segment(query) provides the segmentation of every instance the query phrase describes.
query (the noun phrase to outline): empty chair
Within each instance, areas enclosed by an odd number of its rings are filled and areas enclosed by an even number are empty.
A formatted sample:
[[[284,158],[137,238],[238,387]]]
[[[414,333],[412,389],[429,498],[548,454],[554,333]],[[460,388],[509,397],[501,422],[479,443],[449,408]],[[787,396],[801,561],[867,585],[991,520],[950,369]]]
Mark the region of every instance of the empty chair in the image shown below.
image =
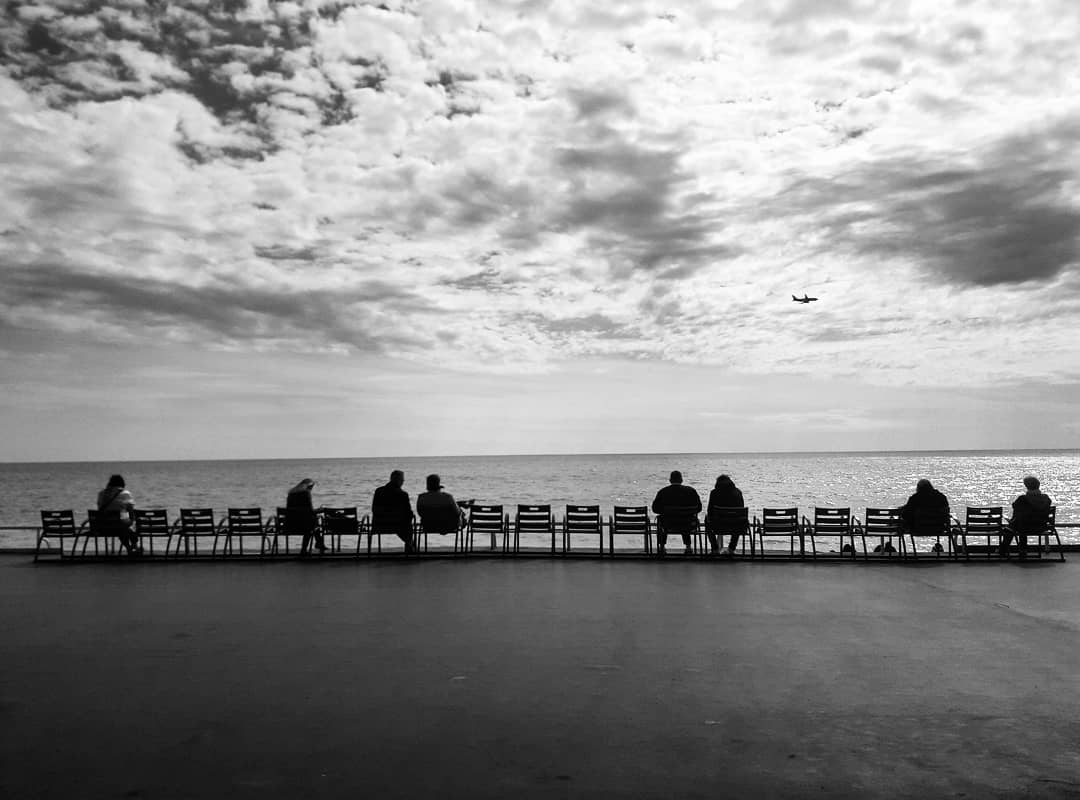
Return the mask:
[[[155,553],[155,541],[164,540],[164,555],[168,555],[169,550],[175,530],[169,523],[166,509],[136,509],[134,511],[134,526],[137,539],[140,544],[147,547],[151,556]]]
[[[905,548],[901,530],[900,508],[882,508],[866,507],[865,512],[865,522],[861,524],[856,518],[855,525],[862,537],[864,553],[867,558],[867,538],[879,540],[874,549],[875,552],[880,552],[883,556],[892,557],[899,554],[896,547],[893,543],[893,538],[897,539],[901,549]]]
[[[235,544],[239,544],[239,555],[244,555],[244,538],[258,538],[260,542],[259,554],[263,555],[266,551],[267,544],[272,544],[269,537],[267,527],[263,522],[260,507],[249,507],[247,508],[228,508],[226,516],[224,529],[218,531],[218,535],[224,534],[225,540],[222,550],[222,555],[232,555],[236,553]],[[214,555],[217,551],[218,537],[216,534],[213,550]]]
[[[752,557],[755,549],[753,536],[748,536],[749,524],[749,510],[745,507],[710,506],[707,511],[705,523],[707,533],[710,537],[710,544],[720,548],[725,548],[725,536],[728,542],[727,547],[733,556],[735,548],[741,543],[744,555],[748,538]]]
[[[692,506],[666,506],[659,509],[656,521],[657,553],[662,556],[665,552],[667,537],[675,535],[683,537],[685,547],[688,554],[695,552],[703,554],[701,530],[698,507]]]
[[[466,552],[475,552],[475,539],[478,533],[481,537],[488,536],[490,541],[489,551],[494,552],[497,547],[497,541],[501,537],[504,543],[502,548],[506,549],[507,527],[507,521],[502,505],[489,505],[473,504],[469,509],[469,516],[467,532]]]
[[[652,555],[652,526],[647,506],[614,506],[612,515],[609,519],[608,553],[613,556],[616,554],[615,543],[617,536],[624,536],[641,537],[644,555]]]
[[[556,551],[556,542],[554,521],[550,505],[537,505],[519,504],[516,511],[513,532],[513,542],[511,552],[516,553],[520,552],[521,535],[542,535],[546,538],[550,537],[550,550],[553,555]]]
[[[1001,506],[993,506],[973,507],[966,507],[965,521],[960,530],[962,537],[964,551],[967,556],[967,536],[986,537],[986,554],[988,558],[996,554],[999,550],[1004,529],[1003,512]]]
[[[563,552],[568,554],[572,549],[572,542],[574,535],[589,538],[595,538],[598,553],[603,556],[604,546],[602,523],[599,505],[567,505],[563,523]]]
[[[216,547],[217,536],[222,523],[215,523],[213,510],[209,508],[181,508],[178,536],[176,542],[175,555],[179,556],[182,542],[185,556],[198,556],[199,537],[213,539],[213,546]]]
[[[360,541],[360,524],[357,507],[324,507],[320,509],[322,530],[324,539],[328,544],[332,553],[339,553],[343,552],[342,537],[355,537],[357,544],[357,553],[359,553]]]
[[[766,558],[766,537],[777,538],[788,538],[790,547],[789,557],[794,558],[795,554],[794,542],[797,538],[800,542],[799,553],[800,558],[805,557],[805,533],[799,524],[798,507],[788,508],[763,508],[760,520],[754,520],[760,548],[760,558]],[[811,540],[814,556],[816,559],[816,543],[811,532]]]
[[[812,541],[817,537],[834,537],[839,541],[837,550],[841,557],[848,551],[853,559],[856,555],[855,551],[854,534],[850,508],[826,507],[815,507],[813,521],[803,518],[803,529],[812,536]]]
[[[76,528],[73,510],[41,510],[41,529],[37,538],[34,557],[36,562],[43,551],[43,545],[48,545],[55,540],[61,560],[65,557],[64,548],[64,541],[70,539],[72,544],[70,556],[74,557],[80,530]]]

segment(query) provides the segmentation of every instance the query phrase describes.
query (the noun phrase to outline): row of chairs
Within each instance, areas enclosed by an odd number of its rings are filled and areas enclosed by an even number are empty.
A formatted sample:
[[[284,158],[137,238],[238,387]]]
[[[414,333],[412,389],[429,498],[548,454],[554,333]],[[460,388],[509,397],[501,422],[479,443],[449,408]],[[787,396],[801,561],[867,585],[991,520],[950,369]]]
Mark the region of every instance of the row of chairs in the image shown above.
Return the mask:
[[[709,507],[703,522],[695,508],[667,508],[653,518],[647,506],[615,506],[605,523],[599,505],[567,505],[561,523],[556,520],[550,505],[518,505],[512,518],[502,505],[460,504],[462,513],[455,519],[432,522],[361,516],[356,507],[321,508],[317,518],[317,533],[323,536],[331,553],[341,554],[348,538],[355,538],[355,555],[359,556],[366,540],[366,555],[382,554],[382,539],[408,529],[421,552],[428,552],[431,535],[453,535],[454,553],[475,553],[478,538],[489,552],[520,553],[522,536],[540,536],[549,541],[550,553],[572,553],[576,541],[586,541],[588,550],[604,556],[607,529],[606,552],[614,556],[616,539],[640,538],[644,555],[654,554],[653,535],[691,536],[692,552],[705,556],[704,538],[714,535],[722,542],[738,533],[740,555],[754,557],[818,558],[817,538],[836,540],[840,557],[857,558],[857,543],[861,543],[863,559],[871,558],[870,543],[877,543],[872,552],[886,558],[919,558],[916,539],[933,540],[923,550],[937,558],[969,558],[984,547],[968,545],[968,537],[986,538],[985,554],[992,557],[1006,531],[1001,507],[967,507],[964,523],[951,516],[921,521],[915,526],[903,525],[899,508],[867,508],[862,519],[853,516],[850,508],[816,507],[812,516],[800,515],[797,507],[762,509],[762,515],[751,517],[747,508]],[[133,528],[141,545],[152,555],[198,557],[200,544],[210,557],[254,554],[256,550],[244,541],[258,541],[258,555],[288,555],[304,534],[286,507],[264,519],[260,508],[229,508],[223,518],[216,522],[212,508],[181,509],[179,518],[170,523],[165,509],[136,509]],[[95,509],[88,512],[86,521],[77,527],[73,510],[41,511],[42,525],[34,555],[55,551],[62,557],[85,556],[92,543],[94,556],[114,554],[118,546],[115,530]],[[1050,537],[1054,538],[1060,558],[1065,560],[1055,525],[1056,509],[1052,507],[1046,527],[1035,535],[1034,557],[1050,550]],[[786,540],[788,550],[769,549],[766,542]]]

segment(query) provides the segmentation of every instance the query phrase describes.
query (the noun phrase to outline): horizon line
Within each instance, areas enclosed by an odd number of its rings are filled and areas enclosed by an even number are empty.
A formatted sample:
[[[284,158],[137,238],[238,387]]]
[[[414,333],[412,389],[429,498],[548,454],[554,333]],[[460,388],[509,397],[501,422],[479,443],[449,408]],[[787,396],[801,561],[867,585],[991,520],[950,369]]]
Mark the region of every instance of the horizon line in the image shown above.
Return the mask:
[[[691,457],[710,456],[783,456],[820,455],[936,455],[952,453],[973,454],[1016,453],[1054,453],[1080,451],[1080,446],[1075,447],[1033,448],[953,448],[898,450],[803,450],[640,452],[579,452],[454,454],[351,456],[313,456],[295,457],[283,456],[255,457],[102,459],[7,461],[0,461],[0,466],[39,465],[94,464],[122,463],[127,464],[177,462],[182,463],[217,462],[297,461],[420,459],[477,458],[532,458],[555,457],[636,456],[687,456]]]

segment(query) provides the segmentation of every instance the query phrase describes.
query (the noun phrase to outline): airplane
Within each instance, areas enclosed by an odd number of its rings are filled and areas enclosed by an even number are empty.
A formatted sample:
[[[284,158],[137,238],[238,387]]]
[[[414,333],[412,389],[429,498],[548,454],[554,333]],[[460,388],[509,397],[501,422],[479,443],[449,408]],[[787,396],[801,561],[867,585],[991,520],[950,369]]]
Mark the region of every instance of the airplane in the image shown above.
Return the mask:
[[[792,301],[805,304],[816,301],[819,299],[815,297],[810,297],[804,293],[803,298],[799,298],[792,294]]]

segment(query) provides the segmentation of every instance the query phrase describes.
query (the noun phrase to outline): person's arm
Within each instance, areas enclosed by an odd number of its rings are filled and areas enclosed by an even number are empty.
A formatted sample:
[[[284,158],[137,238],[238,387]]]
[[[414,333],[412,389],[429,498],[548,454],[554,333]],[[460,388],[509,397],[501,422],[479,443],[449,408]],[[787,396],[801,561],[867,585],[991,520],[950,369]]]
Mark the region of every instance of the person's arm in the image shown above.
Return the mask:
[[[660,513],[660,503],[663,490],[658,491],[651,506],[651,509],[654,514]]]
[[[696,509],[699,514],[702,510],[702,504],[700,496],[696,490],[697,489],[692,489],[694,494]]]

